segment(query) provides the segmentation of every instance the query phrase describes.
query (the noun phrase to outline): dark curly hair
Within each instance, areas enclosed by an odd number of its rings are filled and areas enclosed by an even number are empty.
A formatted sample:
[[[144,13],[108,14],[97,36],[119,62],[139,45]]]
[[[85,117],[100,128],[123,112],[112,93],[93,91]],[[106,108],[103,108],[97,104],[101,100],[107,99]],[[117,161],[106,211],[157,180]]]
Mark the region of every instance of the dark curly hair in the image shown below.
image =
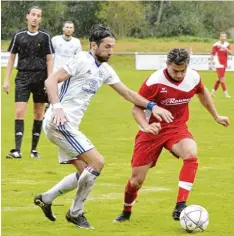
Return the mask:
[[[177,65],[181,65],[185,64],[188,65],[189,63],[190,58],[189,54],[186,49],[180,48],[175,48],[170,51],[169,52],[167,56],[167,64],[171,64],[173,63]]]
[[[100,44],[104,38],[109,37],[115,38],[115,36],[113,32],[107,27],[102,25],[103,24],[99,24],[92,26],[92,27],[90,31],[89,38],[89,42],[96,42],[98,46],[99,44],[100,46]]]

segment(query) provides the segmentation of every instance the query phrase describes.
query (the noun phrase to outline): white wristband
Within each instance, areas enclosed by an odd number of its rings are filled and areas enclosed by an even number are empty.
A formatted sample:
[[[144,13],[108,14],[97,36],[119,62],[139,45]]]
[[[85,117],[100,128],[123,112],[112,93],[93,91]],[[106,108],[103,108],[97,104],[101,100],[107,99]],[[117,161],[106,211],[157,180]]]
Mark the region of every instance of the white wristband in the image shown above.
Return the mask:
[[[62,107],[61,103],[57,103],[52,105],[53,109],[57,109],[62,108]]]

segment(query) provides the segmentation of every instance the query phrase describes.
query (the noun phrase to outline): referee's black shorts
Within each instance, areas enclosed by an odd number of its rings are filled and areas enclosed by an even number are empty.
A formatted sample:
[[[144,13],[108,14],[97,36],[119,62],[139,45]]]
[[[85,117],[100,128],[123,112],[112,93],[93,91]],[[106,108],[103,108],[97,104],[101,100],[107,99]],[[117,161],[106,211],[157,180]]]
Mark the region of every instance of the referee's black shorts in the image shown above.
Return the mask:
[[[47,71],[40,71],[32,72],[18,71],[15,81],[15,102],[28,102],[31,92],[33,95],[33,99],[34,103],[46,103],[48,102],[48,98],[45,89],[44,83],[47,78]]]

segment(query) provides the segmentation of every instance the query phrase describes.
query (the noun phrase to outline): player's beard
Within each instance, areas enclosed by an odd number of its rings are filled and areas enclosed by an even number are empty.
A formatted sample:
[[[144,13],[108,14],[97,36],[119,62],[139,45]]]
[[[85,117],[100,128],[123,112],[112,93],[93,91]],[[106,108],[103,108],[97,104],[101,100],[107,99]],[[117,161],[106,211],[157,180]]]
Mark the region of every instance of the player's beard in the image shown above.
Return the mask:
[[[66,36],[64,37],[70,38],[72,36],[71,32],[70,34],[66,34],[67,33],[63,34]]]
[[[102,63],[103,62],[108,62],[109,58],[110,57],[104,57],[97,55],[96,56],[97,60]]]

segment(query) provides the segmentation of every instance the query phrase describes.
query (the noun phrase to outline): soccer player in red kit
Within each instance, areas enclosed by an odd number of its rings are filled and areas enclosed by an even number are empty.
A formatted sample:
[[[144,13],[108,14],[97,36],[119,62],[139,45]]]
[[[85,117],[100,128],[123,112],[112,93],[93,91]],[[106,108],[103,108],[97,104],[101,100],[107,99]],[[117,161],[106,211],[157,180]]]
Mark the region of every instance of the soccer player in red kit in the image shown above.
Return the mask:
[[[189,193],[192,188],[198,167],[197,152],[197,146],[192,135],[189,131],[186,124],[189,118],[189,111],[188,104],[196,93],[201,103],[211,115],[217,123],[226,127],[230,124],[228,118],[223,116],[218,115],[209,93],[203,85],[200,77],[198,73],[188,67],[190,57],[187,51],[184,49],[175,48],[168,53],[167,58],[167,67],[154,72],[143,84],[140,89],[139,94],[152,102],[148,110],[135,106],[133,108],[133,116],[140,126],[140,131],[136,134],[134,150],[131,163],[132,167],[132,174],[125,187],[124,204],[122,213],[116,218],[114,222],[122,222],[130,219],[131,211],[139,190],[143,184],[149,169],[155,166],[159,156],[164,147],[177,157],[183,159],[183,164],[179,176],[179,186],[176,205],[173,211],[172,216],[175,220],[179,220],[181,211],[185,208]],[[160,122],[160,126],[157,131],[152,131],[149,127],[158,123],[159,121],[151,115],[150,108],[158,105],[171,112],[174,117],[173,123]]]
[[[212,49],[211,56],[211,63],[214,64],[215,64],[218,77],[218,80],[216,81],[211,93],[212,96],[215,96],[215,93],[219,86],[221,84],[223,91],[226,97],[228,98],[232,97],[228,94],[227,87],[225,80],[225,74],[227,66],[228,56],[229,55],[233,54],[232,53],[231,45],[227,42],[226,43],[227,36],[225,32],[221,32],[220,35],[220,40],[214,44]],[[214,63],[214,56],[218,56],[217,57],[216,63]]]

